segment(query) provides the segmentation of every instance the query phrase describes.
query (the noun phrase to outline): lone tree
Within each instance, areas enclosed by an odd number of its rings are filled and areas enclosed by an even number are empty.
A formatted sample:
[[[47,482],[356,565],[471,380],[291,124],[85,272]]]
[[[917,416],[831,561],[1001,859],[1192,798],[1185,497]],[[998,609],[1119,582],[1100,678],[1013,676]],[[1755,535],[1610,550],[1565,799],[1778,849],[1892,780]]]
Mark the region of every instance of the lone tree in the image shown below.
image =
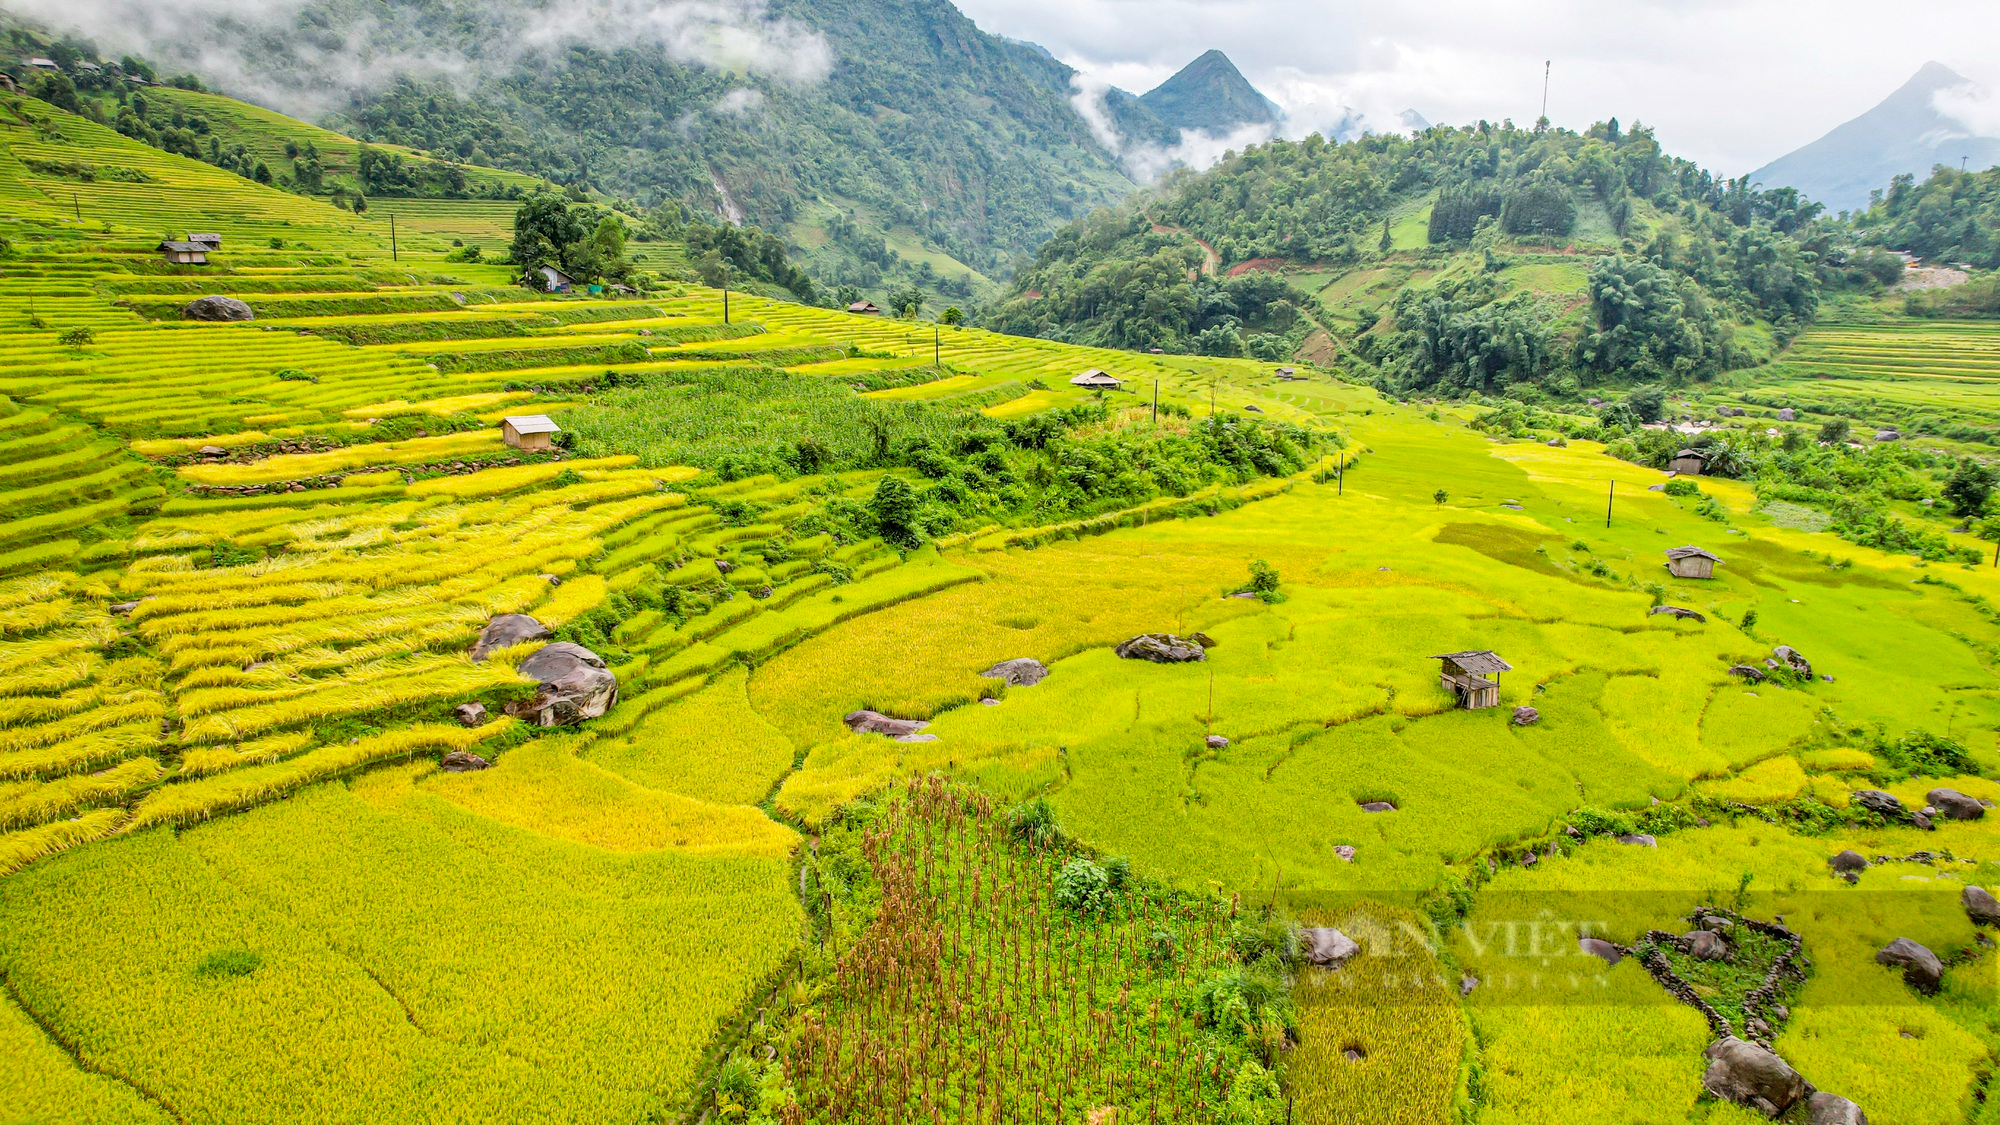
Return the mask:
[[[1967,519],[1983,514],[1995,487],[1995,470],[1969,457],[1960,461],[1942,488],[1942,495],[1955,518]]]
[[[1448,501],[1449,497],[1448,493],[1444,488],[1439,488],[1433,495],[1433,499],[1437,505],[1442,506]]]
[[[623,223],[617,216],[586,204],[577,204],[554,192],[539,192],[527,197],[517,212],[511,254],[512,263],[529,269],[547,262],[579,281],[592,282],[623,279],[630,270],[625,257],[627,235]]]

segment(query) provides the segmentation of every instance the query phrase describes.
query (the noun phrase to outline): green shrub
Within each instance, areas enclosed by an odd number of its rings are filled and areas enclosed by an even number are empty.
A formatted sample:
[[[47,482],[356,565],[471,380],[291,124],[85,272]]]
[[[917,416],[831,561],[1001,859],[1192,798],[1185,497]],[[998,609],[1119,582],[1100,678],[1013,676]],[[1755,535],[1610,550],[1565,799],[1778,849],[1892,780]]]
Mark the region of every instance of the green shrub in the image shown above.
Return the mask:
[[[1067,862],[1059,871],[1055,881],[1055,901],[1061,908],[1086,917],[1095,917],[1105,913],[1113,900],[1110,877],[1104,868],[1087,858],[1077,857]]]
[[[246,976],[254,972],[262,965],[262,955],[253,951],[236,949],[211,952],[194,968],[194,975],[204,979],[224,979]]]

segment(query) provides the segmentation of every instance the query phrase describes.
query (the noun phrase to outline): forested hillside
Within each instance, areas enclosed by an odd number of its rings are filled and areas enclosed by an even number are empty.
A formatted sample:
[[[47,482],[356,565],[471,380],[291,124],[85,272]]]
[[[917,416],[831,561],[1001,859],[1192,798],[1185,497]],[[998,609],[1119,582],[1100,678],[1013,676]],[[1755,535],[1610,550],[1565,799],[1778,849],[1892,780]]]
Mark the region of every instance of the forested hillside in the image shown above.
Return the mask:
[[[1845,282],[1827,222],[1792,190],[1761,192],[1664,153],[1650,131],[1612,121],[1582,133],[1481,124],[1336,144],[1317,136],[1256,146],[1207,173],[1176,177],[1148,196],[1059,231],[990,319],[1002,330],[1134,348],[1287,358],[1305,347],[1331,348],[1388,387],[1493,391],[1511,384],[1707,376],[1749,363],[1813,318],[1823,285]]]
[[[878,290],[895,281],[914,281],[953,297],[971,296],[972,272],[997,273],[1016,256],[1033,251],[1057,225],[1126,194],[1133,186],[1069,104],[1071,70],[1044,52],[982,32],[945,0],[794,0],[770,5],[761,23],[674,26],[618,18],[606,5],[572,5],[608,18],[555,26],[543,7],[527,1],[313,0],[288,22],[195,19],[150,46],[162,72],[187,67],[212,85],[225,57],[236,84],[307,101],[338,93],[321,122],[366,141],[402,145],[473,165],[513,169],[649,205],[685,201],[697,211],[784,232],[805,249],[822,282]],[[356,79],[353,51],[374,59]]]

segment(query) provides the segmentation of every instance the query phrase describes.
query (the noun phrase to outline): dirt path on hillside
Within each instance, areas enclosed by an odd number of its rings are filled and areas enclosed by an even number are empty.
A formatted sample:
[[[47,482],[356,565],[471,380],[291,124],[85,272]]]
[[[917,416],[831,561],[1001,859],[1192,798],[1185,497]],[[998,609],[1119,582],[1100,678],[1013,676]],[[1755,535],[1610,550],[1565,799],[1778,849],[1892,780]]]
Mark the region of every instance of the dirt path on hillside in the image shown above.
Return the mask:
[[[1150,227],[1155,234],[1178,234],[1188,237],[1200,247],[1204,254],[1203,276],[1213,278],[1219,274],[1221,267],[1221,259],[1219,253],[1207,242],[1195,236],[1183,228],[1164,225],[1156,222]]]

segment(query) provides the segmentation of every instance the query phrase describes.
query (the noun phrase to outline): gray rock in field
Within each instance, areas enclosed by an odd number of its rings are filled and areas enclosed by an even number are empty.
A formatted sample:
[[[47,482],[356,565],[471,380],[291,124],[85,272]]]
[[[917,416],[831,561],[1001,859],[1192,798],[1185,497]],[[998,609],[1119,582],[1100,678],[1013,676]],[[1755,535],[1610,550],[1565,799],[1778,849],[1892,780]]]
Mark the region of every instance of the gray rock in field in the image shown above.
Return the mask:
[[[1335,845],[1332,850],[1339,859],[1345,862],[1353,862],[1357,850],[1353,846],[1347,845]]]
[[[1205,648],[1197,642],[1170,634],[1145,634],[1118,645],[1115,651],[1120,658],[1166,664],[1174,663],[1198,662],[1205,660]]]
[[[1851,850],[1845,850],[1829,860],[1829,865],[1834,872],[1843,874],[1858,871],[1866,868],[1868,864],[1867,860],[1858,853]]]
[[[238,299],[217,295],[200,297],[183,307],[180,314],[184,320],[212,322],[240,322],[255,320],[255,314],[250,305]]]
[[[1608,965],[1615,965],[1623,959],[1624,953],[1618,946],[1611,942],[1598,938],[1584,937],[1578,939],[1578,947],[1581,953],[1600,958]]]
[[[1727,945],[1717,933],[1707,929],[1699,929],[1681,936],[1680,945],[1688,955],[1704,961],[1719,961],[1726,960],[1728,956]]]
[[[1726,934],[1734,929],[1734,922],[1728,918],[1715,915],[1702,916],[1700,928],[1720,934]]]
[[[1039,661],[1027,658],[1019,658],[1000,662],[982,673],[982,678],[1003,680],[1011,686],[1028,687],[1037,685],[1047,677],[1049,670]]]
[[[1530,706],[1520,706],[1515,709],[1511,723],[1516,726],[1526,726],[1533,725],[1539,722],[1540,716],[1538,709]]]
[[[1363,812],[1373,813],[1397,812],[1397,806],[1391,802],[1383,801],[1364,802],[1359,806]]]
[[[1684,620],[1692,620],[1698,623],[1706,623],[1706,617],[1699,612],[1675,606],[1662,605],[1653,607],[1649,611],[1649,616],[1656,615],[1665,615]]]
[[[470,752],[461,750],[448,753],[441,759],[440,766],[443,771],[449,773],[475,772],[490,768],[491,763],[484,758]]]
[[[1785,422],[1789,422],[1796,421],[1796,411],[1788,407],[1779,409],[1777,416],[1777,420]]]
[[[914,733],[894,738],[895,742],[908,744],[933,743],[940,741],[937,735],[926,733]]]
[[[1877,790],[1860,790],[1852,794],[1852,801],[1865,809],[1883,816],[1902,820],[1909,815],[1907,811],[1898,798],[1888,793]]]
[[[1938,958],[1928,948],[1907,938],[1899,937],[1877,952],[1876,959],[1881,965],[1903,968],[1905,982],[1920,992],[1935,993],[1941,984],[1943,968]]]
[[[1745,664],[1738,664],[1728,669],[1728,674],[1740,677],[1752,683],[1762,683],[1768,678],[1764,670]]]
[[[1772,1051],[1753,1043],[1727,1035],[1710,1046],[1704,1053],[1710,1064],[1703,1077],[1703,1087],[1718,1098],[1735,1102],[1774,1118],[1788,1109],[1805,1095],[1806,1085],[1802,1077]]]
[[[1467,997],[1479,986],[1480,982],[1479,978],[1467,974],[1462,976],[1459,986],[1459,990],[1462,998]]]
[[[1227,748],[1230,744],[1230,740],[1226,736],[1212,734],[1205,737],[1205,747],[1210,750],[1219,750]]]
[[[468,728],[476,728],[485,724],[488,719],[488,712],[484,705],[478,702],[468,702],[457,706],[454,710],[454,716],[461,725]]]
[[[1937,788],[1926,793],[1926,801],[1946,818],[1954,820],[1978,820],[1984,817],[1986,809],[1979,801],[1955,790],[1947,788]]]
[[[724,559],[716,559],[713,563],[720,574],[726,575],[732,572],[736,569],[736,564],[730,560]]]
[[[1967,885],[1961,893],[1961,903],[1969,918],[1975,925],[1984,926],[2000,925],[2000,901],[1982,887]]]
[[[1657,841],[1655,837],[1649,834],[1625,834],[1617,837],[1618,842],[1632,846],[1657,847]]]
[[[1299,933],[1302,949],[1308,962],[1314,965],[1331,968],[1338,968],[1360,952],[1360,945],[1337,929],[1323,927],[1301,928]]]
[[[543,646],[516,668],[521,675],[540,683],[533,699],[507,704],[506,713],[541,727],[570,726],[605,715],[618,701],[618,680],[601,657],[586,648],[564,641]]]
[[[1808,680],[1813,677],[1812,666],[1806,658],[1790,646],[1780,645],[1773,650],[1773,655],[1790,667],[1792,671]]]
[[[535,640],[545,639],[552,635],[551,631],[534,618],[521,614],[503,614],[492,618],[482,631],[470,655],[475,662],[483,662],[490,653]]]
[[[110,611],[113,615],[126,616],[132,613],[141,604],[137,601],[118,603],[111,606]]]
[[[1808,1101],[1805,1125],[1868,1125],[1868,1118],[1858,1105],[1845,1098],[1821,1091],[1812,1094]]]
[[[856,734],[879,734],[899,739],[915,735],[925,730],[930,725],[927,721],[899,719],[871,710],[863,710],[846,715],[842,721]]]

